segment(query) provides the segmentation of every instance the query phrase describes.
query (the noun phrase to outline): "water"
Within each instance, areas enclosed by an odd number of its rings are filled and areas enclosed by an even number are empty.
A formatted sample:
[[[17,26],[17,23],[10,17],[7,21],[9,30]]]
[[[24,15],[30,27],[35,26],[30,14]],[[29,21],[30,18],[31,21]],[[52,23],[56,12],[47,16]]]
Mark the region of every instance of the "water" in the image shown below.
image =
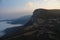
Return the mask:
[[[4,30],[8,28],[19,26],[23,25],[21,24],[17,24],[19,25],[14,24],[16,25],[8,24],[7,21],[2,21],[4,22],[0,22],[0,37],[1,37],[5,34]]]

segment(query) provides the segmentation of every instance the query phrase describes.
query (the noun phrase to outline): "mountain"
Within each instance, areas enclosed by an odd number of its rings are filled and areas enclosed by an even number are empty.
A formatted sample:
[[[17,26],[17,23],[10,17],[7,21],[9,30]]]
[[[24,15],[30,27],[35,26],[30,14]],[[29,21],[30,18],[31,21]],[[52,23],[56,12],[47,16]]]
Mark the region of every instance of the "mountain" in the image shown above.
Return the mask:
[[[7,22],[7,23],[12,24],[25,24],[30,20],[31,16],[32,15],[28,15],[15,19],[12,20]]]
[[[60,11],[60,10],[56,9],[58,10],[54,9],[55,10],[50,9],[52,10],[42,9],[36,9],[33,13],[33,14],[31,18],[27,23],[28,24],[26,24],[23,26],[22,26],[15,28],[10,28],[5,30],[5,31],[8,30],[14,29],[13,33],[12,34],[10,33],[7,34],[2,37],[1,36],[1,40],[60,40],[60,13],[59,15],[60,12],[56,12],[59,11]],[[12,32],[12,31],[11,30],[11,32]]]

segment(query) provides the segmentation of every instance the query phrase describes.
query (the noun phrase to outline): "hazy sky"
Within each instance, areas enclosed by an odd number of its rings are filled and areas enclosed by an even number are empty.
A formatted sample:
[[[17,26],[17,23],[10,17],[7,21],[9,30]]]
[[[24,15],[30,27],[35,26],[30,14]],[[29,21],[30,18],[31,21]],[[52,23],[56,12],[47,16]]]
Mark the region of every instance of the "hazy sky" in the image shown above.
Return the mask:
[[[60,9],[60,0],[0,0],[0,14],[3,13],[18,13],[16,12],[23,13],[32,12],[32,10],[39,8],[54,9]]]

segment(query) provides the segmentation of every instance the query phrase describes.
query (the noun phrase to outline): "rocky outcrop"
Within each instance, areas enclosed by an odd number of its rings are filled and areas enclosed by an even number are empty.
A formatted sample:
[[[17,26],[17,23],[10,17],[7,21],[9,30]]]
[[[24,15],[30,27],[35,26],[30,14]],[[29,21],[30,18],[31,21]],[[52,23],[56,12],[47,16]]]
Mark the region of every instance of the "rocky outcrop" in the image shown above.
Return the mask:
[[[60,28],[60,16],[59,16],[60,14],[59,14],[60,12],[57,12],[57,10],[36,9],[33,13],[32,17],[31,17],[31,20],[29,20],[29,22],[27,24],[25,24],[25,26],[23,26],[23,28],[20,28],[20,31],[17,31],[17,32],[10,34],[9,36],[6,36],[6,35],[4,37],[1,38],[1,40],[60,40],[60,29],[59,28]],[[54,13],[56,13],[54,14]],[[60,11],[60,10],[59,10]],[[57,13],[58,13],[58,14]],[[56,14],[56,15],[55,15]],[[14,34],[14,35],[13,35]]]

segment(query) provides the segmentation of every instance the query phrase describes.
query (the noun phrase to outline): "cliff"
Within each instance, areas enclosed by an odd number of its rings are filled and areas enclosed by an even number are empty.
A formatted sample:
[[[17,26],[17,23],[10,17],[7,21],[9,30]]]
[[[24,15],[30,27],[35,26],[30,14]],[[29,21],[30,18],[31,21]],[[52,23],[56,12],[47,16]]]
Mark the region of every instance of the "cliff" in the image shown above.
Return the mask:
[[[3,40],[60,40],[60,28],[59,30],[60,26],[60,10],[55,10],[57,9],[52,10],[40,9],[36,9],[33,13],[33,14],[31,18],[28,22],[28,23],[21,27],[18,27],[16,28],[17,30],[11,34],[7,34],[0,39]],[[12,29],[14,29],[13,27]],[[10,27],[10,29],[11,29],[11,28]]]

